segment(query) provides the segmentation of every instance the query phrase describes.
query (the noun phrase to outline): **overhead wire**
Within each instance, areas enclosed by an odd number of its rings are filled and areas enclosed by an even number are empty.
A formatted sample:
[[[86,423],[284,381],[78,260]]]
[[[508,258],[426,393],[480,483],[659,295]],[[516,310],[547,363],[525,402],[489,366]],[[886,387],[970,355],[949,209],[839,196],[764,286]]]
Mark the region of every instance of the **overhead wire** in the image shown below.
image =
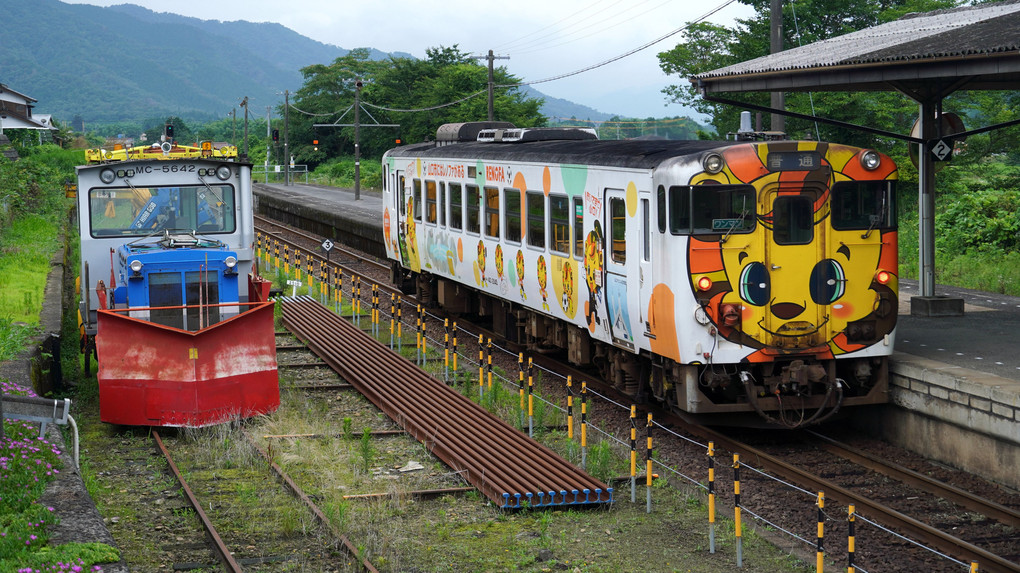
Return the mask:
[[[592,5],[571,13],[559,20],[526,34],[524,34],[502,44],[499,44],[493,47],[494,51],[506,51],[517,46],[529,38],[556,26],[565,21],[573,18],[577,15],[585,12],[589,12],[596,6],[608,0],[600,0]],[[594,16],[595,12],[585,17],[573,21],[571,25],[567,29]],[[542,35],[539,39],[541,40],[554,34]],[[619,4],[622,0],[618,0],[613,4]]]
[[[566,36],[568,38],[584,32],[584,35],[570,39],[565,39],[562,41],[557,41],[551,40],[541,45],[529,46],[530,49],[520,50],[514,53],[521,54],[528,54],[542,51],[548,49],[562,46],[597,35],[605,34],[605,32],[660,8],[673,0],[664,0],[663,2],[648,9],[643,12],[637,13],[623,20],[616,20],[616,15],[611,15],[592,24],[594,26],[611,20],[610,24],[602,28],[581,30]]]

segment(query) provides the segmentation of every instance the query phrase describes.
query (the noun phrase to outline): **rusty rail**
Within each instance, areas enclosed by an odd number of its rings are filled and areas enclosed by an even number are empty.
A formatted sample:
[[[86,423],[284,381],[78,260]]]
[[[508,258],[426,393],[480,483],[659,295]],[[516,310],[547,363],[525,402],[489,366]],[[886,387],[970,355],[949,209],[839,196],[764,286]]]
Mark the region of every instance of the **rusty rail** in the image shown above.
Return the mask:
[[[515,508],[612,503],[613,490],[465,397],[429,375],[309,297],[281,298],[284,325],[306,341],[312,350],[393,420],[499,507]]]

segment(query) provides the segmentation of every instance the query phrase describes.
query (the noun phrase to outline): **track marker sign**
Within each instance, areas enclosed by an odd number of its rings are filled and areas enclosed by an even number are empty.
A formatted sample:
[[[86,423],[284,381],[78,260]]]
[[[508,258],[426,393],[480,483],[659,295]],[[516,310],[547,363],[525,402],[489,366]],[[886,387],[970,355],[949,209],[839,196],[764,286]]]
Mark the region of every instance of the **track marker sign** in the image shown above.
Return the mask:
[[[951,159],[953,150],[953,140],[948,138],[936,140],[932,145],[930,150],[936,161],[945,161]]]

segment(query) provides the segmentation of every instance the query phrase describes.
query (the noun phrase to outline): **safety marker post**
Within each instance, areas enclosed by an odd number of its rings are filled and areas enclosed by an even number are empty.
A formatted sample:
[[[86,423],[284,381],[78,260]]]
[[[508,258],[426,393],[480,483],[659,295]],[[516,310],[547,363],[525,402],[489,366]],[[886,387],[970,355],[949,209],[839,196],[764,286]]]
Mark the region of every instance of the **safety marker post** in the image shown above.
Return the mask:
[[[824,563],[824,492],[819,491],[817,498],[817,533],[816,556],[816,569],[817,573],[823,573]]]
[[[636,464],[637,456],[636,439],[637,435],[636,418],[636,405],[632,405],[630,411],[630,422],[631,426],[630,439],[631,450],[630,457],[631,496],[631,502],[636,504]]]
[[[295,248],[294,261],[294,265],[296,276],[296,280],[300,281],[302,277],[301,258],[301,251],[297,248]]]
[[[523,430],[525,419],[525,398],[524,375],[524,357],[523,352],[519,352],[518,360],[519,372],[519,384],[520,426]]]
[[[581,393],[581,443],[582,469],[586,470],[587,436],[587,387],[586,382],[582,382]]]
[[[715,473],[715,461],[714,442],[710,441],[708,445],[708,495],[709,517],[709,541],[711,554],[715,554],[715,495],[714,491]]]
[[[529,357],[528,362],[528,409],[529,431],[529,437],[533,437],[534,421],[534,403],[533,392],[534,388],[533,373],[533,362],[531,357]]]
[[[280,257],[280,247],[278,239],[274,238],[273,240],[274,246],[274,265],[273,263],[274,270],[278,270],[280,267],[279,261]]]
[[[289,246],[286,244],[284,244],[284,274],[288,276],[290,272],[289,269],[290,263]]]
[[[343,273],[342,269],[338,268],[337,271],[337,276],[338,286],[336,290],[337,302],[337,310],[338,314],[342,314],[343,286]]]
[[[374,283],[372,285],[372,308],[373,318],[372,316],[374,334],[377,338],[379,334],[380,312],[380,302],[378,288],[378,284]]]
[[[424,367],[427,362],[427,330],[425,309],[423,305],[419,305],[419,312],[420,316],[419,320],[421,331],[421,344],[422,366]]]
[[[402,302],[397,307],[397,348],[399,354],[402,349]]]
[[[652,447],[652,439],[653,417],[651,411],[647,415],[647,439],[646,462],[646,513],[651,513],[652,509],[652,482],[653,478]]]
[[[452,327],[453,329],[453,344],[452,367],[453,371],[455,377],[458,373],[458,369],[457,328],[457,324],[455,320]]]
[[[449,384],[450,360],[450,342],[449,319],[444,317],[444,382]]]
[[[735,529],[737,564],[738,568],[742,567],[742,528],[740,498],[740,486],[739,471],[740,465],[739,458],[739,454],[733,454],[734,484],[734,511],[735,521],[734,525]]]
[[[392,350],[394,347],[395,323],[396,319],[396,293],[391,293],[391,302],[390,325],[390,349]]]
[[[480,402],[482,394],[486,393],[486,338],[482,335],[478,333],[478,399]]]
[[[572,376],[568,374],[566,383],[567,387],[567,415],[568,439],[572,440],[574,436],[573,425],[573,404],[572,381]]]
[[[328,304],[329,296],[329,268],[325,261],[320,261],[320,268],[319,272],[320,276],[320,294],[321,300],[324,305]]]
[[[309,296],[314,292],[313,288],[314,284],[314,259],[311,253],[307,253],[305,258],[306,264],[306,272],[308,276],[309,284]]]
[[[847,569],[848,573],[855,573],[856,569],[854,564],[855,548],[855,520],[856,518],[854,505],[849,505],[848,510],[848,567]]]
[[[487,390],[491,392],[493,384],[493,376],[492,353],[493,346],[491,338],[487,338],[487,348],[486,352],[487,356]]]
[[[359,327],[361,326],[361,279],[360,275],[354,275],[354,281],[355,293],[354,302],[356,322]]]
[[[416,364],[422,365],[422,339],[421,310],[421,306],[419,303],[417,306],[416,331]]]

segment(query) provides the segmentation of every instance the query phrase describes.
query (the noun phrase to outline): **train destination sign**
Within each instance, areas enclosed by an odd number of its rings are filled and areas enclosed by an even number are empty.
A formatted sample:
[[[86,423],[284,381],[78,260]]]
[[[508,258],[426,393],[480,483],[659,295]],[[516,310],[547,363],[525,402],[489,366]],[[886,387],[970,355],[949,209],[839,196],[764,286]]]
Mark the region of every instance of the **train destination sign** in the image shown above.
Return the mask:
[[[814,151],[795,151],[793,152],[772,152],[767,154],[767,165],[770,171],[787,171],[791,170],[796,171],[815,170],[821,167],[822,163],[820,155]]]

